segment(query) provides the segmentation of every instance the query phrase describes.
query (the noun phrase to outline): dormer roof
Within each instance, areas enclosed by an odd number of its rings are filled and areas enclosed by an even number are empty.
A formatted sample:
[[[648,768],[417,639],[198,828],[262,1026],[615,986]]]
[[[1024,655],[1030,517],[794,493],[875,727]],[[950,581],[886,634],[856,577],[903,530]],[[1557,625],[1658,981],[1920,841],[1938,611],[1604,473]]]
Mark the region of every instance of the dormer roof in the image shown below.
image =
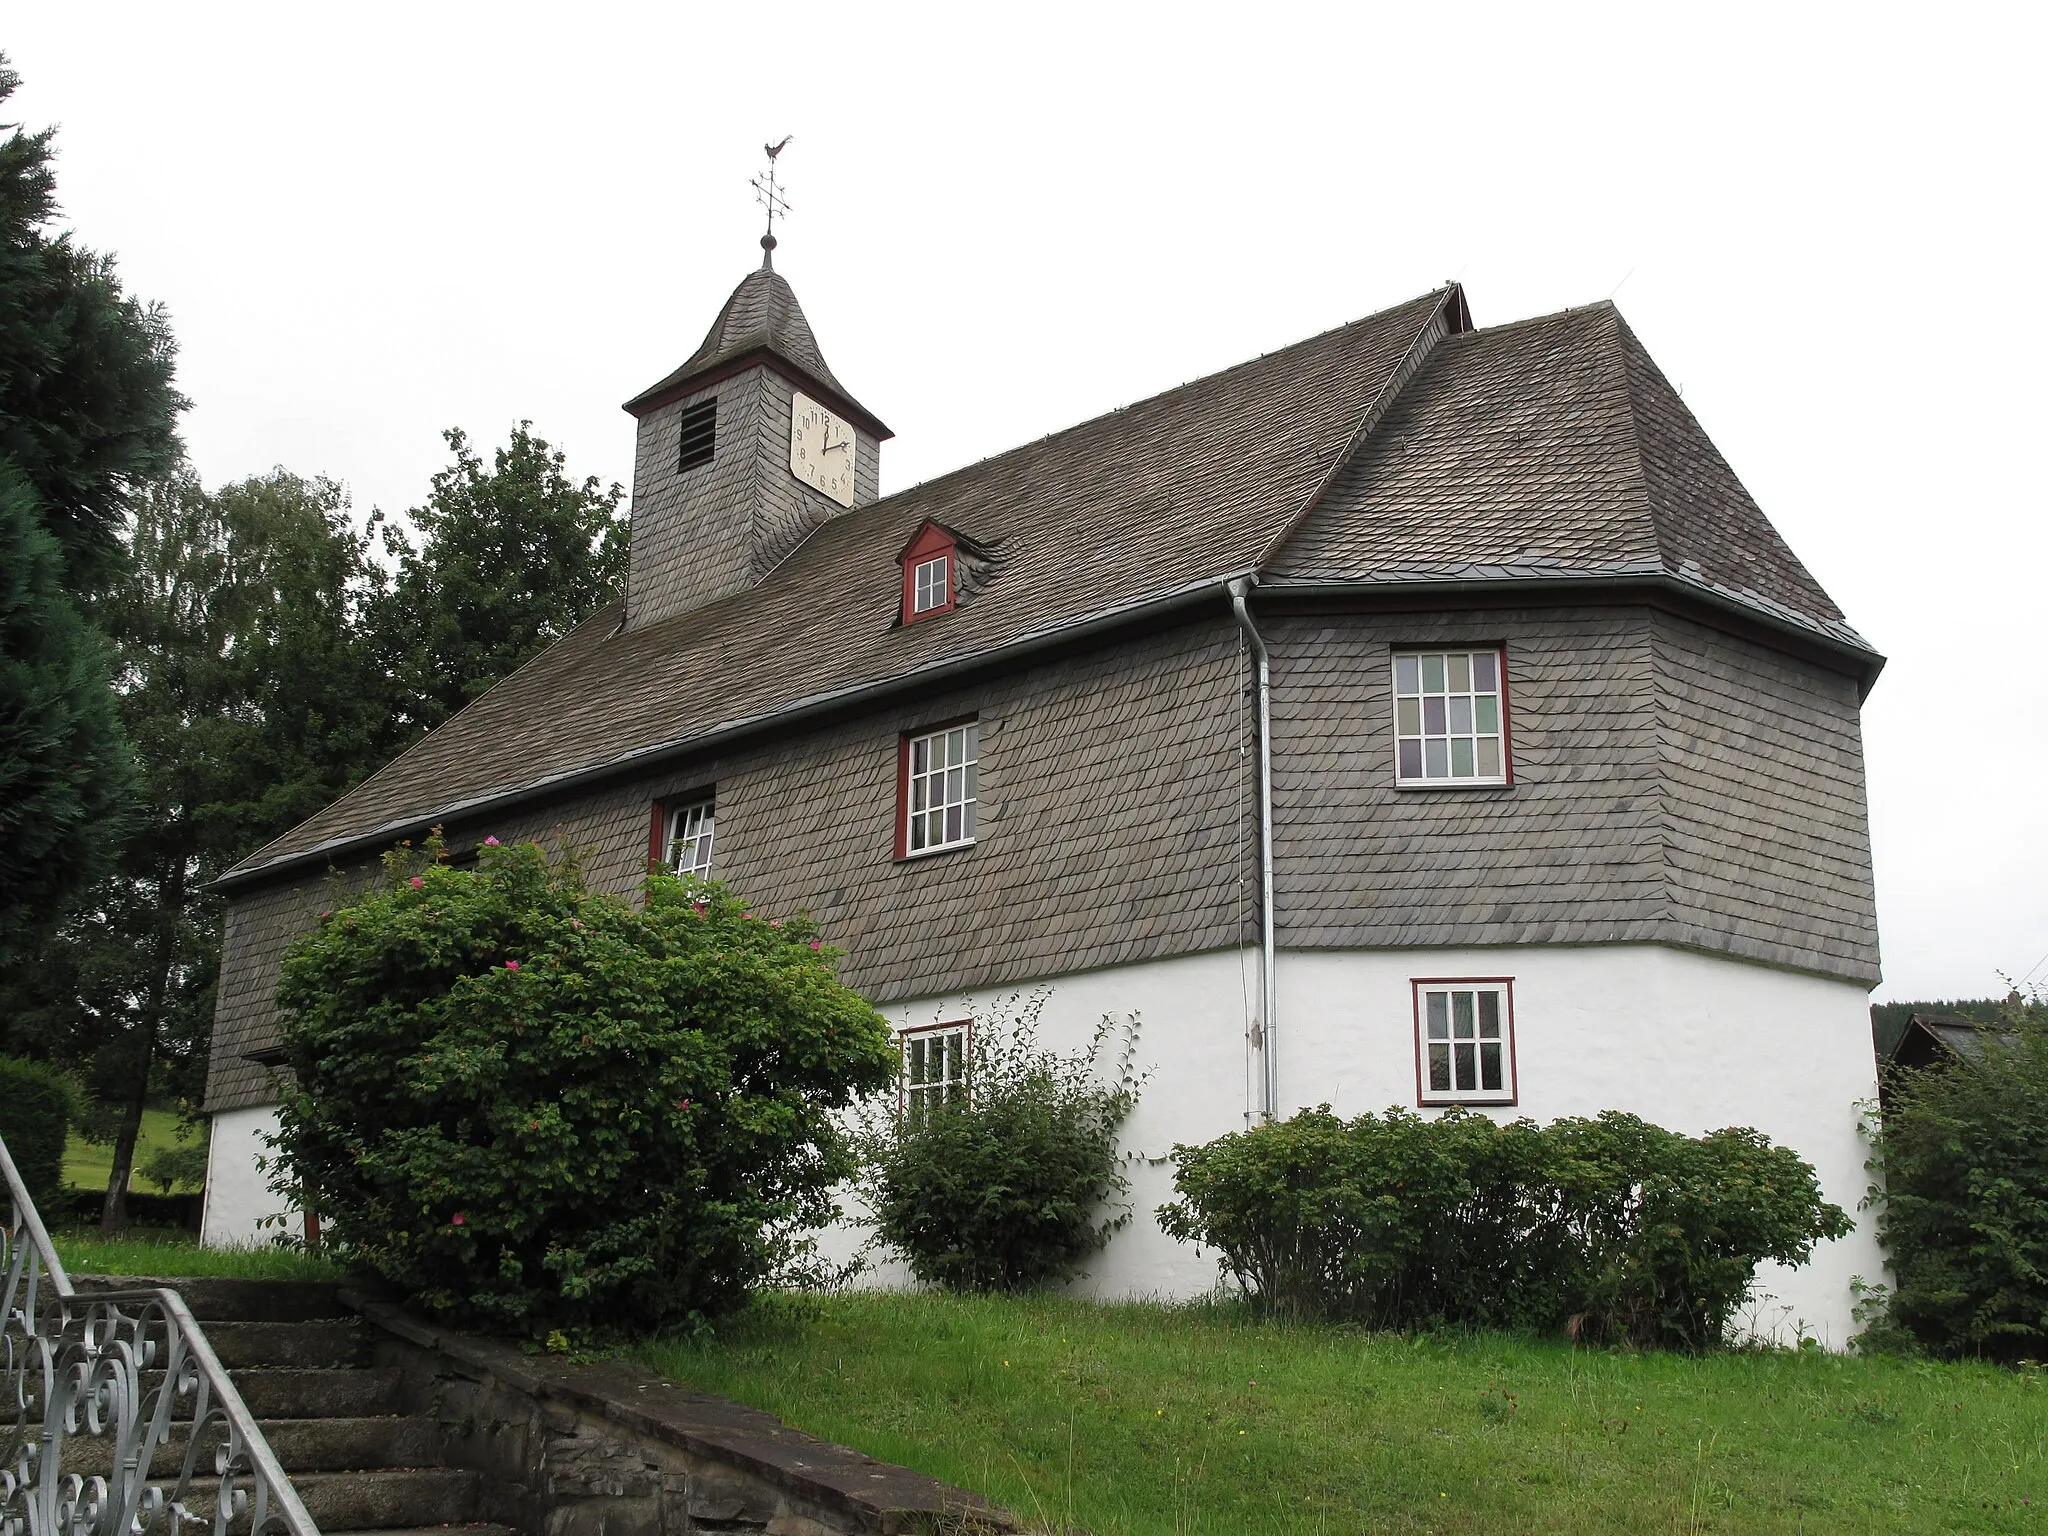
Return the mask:
[[[829,369],[791,285],[766,263],[743,279],[726,301],[698,349],[680,367],[624,404],[624,409],[637,417],[754,362],[770,358],[806,386],[882,440],[894,435],[850,394]]]

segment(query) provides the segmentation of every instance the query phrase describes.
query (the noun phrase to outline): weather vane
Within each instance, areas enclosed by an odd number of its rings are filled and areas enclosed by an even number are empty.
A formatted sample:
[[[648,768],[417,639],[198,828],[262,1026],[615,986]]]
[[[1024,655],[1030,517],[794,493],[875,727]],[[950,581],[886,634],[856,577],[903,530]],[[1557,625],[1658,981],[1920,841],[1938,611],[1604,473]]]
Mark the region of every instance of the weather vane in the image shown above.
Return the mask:
[[[757,199],[767,210],[767,231],[759,242],[764,252],[763,267],[772,267],[772,253],[778,243],[774,234],[774,223],[778,213],[787,216],[790,207],[782,192],[777,176],[777,161],[780,154],[793,139],[794,135],[787,135],[778,143],[763,146],[769,161],[765,176],[755,178],[751,183],[757,194]]]

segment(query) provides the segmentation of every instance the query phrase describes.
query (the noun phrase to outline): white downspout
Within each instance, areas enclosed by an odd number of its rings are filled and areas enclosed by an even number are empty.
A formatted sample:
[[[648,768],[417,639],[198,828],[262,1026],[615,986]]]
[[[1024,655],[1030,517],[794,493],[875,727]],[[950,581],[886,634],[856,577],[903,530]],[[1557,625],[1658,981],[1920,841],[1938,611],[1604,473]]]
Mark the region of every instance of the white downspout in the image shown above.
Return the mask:
[[[1249,576],[1239,576],[1227,584],[1236,621],[1245,636],[1255,662],[1258,748],[1261,940],[1261,1013],[1258,1036],[1263,1067],[1261,1114],[1268,1123],[1276,1119],[1278,1106],[1276,1045],[1277,995],[1275,921],[1272,790],[1270,739],[1270,677],[1268,651],[1250,615],[1246,600],[1254,579]]]

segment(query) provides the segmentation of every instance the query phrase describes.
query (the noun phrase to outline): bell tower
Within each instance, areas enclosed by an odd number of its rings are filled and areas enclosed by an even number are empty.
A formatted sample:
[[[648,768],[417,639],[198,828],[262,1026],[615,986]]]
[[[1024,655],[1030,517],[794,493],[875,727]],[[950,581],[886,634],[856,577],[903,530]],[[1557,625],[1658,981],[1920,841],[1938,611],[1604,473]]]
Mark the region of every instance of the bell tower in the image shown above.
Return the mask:
[[[675,371],[624,404],[638,424],[632,495],[626,626],[632,629],[658,623],[754,586],[819,523],[877,498],[879,445],[894,434],[845,389],[828,367],[790,284],[773,269],[775,216],[788,210],[774,168],[787,139],[769,149],[769,172],[755,184],[770,212],[761,265],[736,286],[697,351]]]

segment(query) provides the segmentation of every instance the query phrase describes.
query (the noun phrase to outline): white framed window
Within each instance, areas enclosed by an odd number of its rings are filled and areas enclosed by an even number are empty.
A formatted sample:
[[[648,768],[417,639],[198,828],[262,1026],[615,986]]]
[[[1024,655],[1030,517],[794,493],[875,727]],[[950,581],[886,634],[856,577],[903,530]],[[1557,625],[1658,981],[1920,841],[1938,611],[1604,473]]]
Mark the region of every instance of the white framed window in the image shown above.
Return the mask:
[[[901,1051],[900,1108],[905,1118],[913,1124],[921,1123],[936,1105],[966,1103],[968,1092],[968,1054],[972,1021],[962,1020],[902,1031],[899,1043]]]
[[[903,749],[903,834],[901,853],[906,856],[972,844],[975,840],[978,781],[978,726],[972,722],[906,738]]]
[[[913,595],[912,614],[920,614],[947,606],[950,601],[950,556],[942,554],[916,564],[912,574]]]
[[[1417,1051],[1418,1103],[1423,1105],[1461,1103],[1516,1103],[1516,1089],[1512,980],[1507,978],[1420,979],[1413,982]]]
[[[1501,785],[1510,782],[1506,705],[1504,655],[1499,649],[1395,652],[1392,660],[1398,785]]]
[[[712,799],[707,798],[670,808],[668,815],[666,864],[674,873],[709,877],[711,870],[715,823],[715,805]]]

